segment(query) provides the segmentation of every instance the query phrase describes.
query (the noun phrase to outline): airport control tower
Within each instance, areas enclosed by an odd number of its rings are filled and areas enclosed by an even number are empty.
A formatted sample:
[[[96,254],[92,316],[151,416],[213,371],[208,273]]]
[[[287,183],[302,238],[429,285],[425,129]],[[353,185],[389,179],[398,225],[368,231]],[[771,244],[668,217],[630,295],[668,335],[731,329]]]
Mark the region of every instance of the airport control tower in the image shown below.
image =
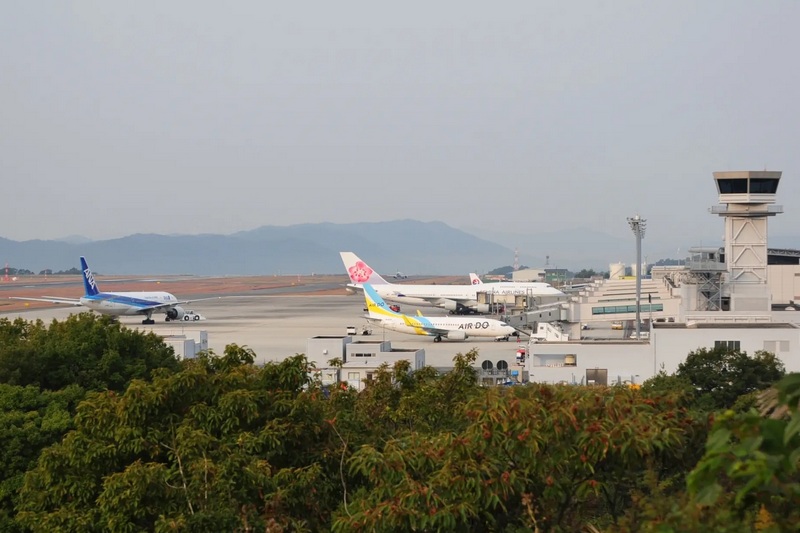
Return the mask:
[[[711,212],[720,215],[725,219],[724,246],[724,261],[727,266],[727,274],[722,293],[726,301],[724,307],[732,312],[749,313],[760,313],[769,312],[771,308],[770,295],[767,283],[767,252],[768,218],[783,212],[782,206],[775,205],[776,193],[781,175],[781,171],[734,171],[713,173],[719,196],[720,205],[711,208]]]

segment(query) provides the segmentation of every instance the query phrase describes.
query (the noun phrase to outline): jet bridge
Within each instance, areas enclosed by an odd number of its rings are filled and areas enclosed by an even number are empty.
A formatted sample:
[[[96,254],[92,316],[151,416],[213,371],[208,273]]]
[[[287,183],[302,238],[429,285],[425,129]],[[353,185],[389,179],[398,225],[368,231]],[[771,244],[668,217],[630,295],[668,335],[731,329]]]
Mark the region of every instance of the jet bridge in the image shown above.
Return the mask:
[[[551,304],[550,306],[538,308],[515,314],[511,314],[504,316],[504,321],[516,328],[524,328],[531,329],[536,323],[545,322],[565,321],[567,318],[567,311],[559,304]]]

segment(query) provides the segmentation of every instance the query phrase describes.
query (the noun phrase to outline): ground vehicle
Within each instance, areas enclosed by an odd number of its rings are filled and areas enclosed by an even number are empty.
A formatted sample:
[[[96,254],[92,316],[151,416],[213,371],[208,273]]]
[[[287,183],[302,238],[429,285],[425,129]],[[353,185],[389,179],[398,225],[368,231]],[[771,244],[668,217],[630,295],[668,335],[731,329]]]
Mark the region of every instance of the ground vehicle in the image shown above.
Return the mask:
[[[346,335],[356,336],[358,333],[356,326],[346,326]],[[364,325],[361,329],[361,335],[372,335],[372,329],[368,325]]]
[[[623,323],[619,321],[615,321],[617,322],[612,322],[611,327],[612,330],[620,330],[624,329],[623,327]]]
[[[205,318],[203,316],[197,313],[192,310],[188,310],[183,314],[182,318],[176,318],[172,319],[167,315],[166,319],[168,322],[172,320],[178,321],[182,320],[183,321],[198,321]]]
[[[202,315],[196,313],[192,310],[190,310],[186,312],[186,313],[183,317],[184,322],[185,321],[190,321],[188,320],[197,321],[203,319]]]

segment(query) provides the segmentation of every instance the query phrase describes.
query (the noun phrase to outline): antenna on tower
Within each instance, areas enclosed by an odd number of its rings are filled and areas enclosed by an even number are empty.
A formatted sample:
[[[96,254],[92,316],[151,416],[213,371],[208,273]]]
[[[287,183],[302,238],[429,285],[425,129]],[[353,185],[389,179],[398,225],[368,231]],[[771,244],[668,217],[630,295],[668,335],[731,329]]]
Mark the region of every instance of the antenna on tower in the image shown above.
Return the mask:
[[[518,250],[516,247],[514,253],[514,257],[513,270],[518,272],[519,268],[519,261]]]

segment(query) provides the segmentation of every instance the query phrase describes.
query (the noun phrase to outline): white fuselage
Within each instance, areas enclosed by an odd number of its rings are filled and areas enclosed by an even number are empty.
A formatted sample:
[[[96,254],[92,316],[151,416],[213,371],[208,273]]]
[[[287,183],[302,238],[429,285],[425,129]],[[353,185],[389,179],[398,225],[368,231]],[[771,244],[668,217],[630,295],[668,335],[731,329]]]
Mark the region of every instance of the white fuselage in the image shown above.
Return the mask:
[[[565,294],[546,283],[499,283],[468,285],[447,285],[379,284],[373,286],[376,292],[385,300],[410,305],[417,305],[438,306],[447,301],[453,301],[468,305],[474,305],[478,303],[477,293],[492,293],[500,295],[562,296]],[[359,284],[353,286],[359,288]]]
[[[375,323],[390,330],[408,334],[435,336],[438,335],[425,330],[426,327],[444,331],[450,331],[462,333],[467,337],[490,337],[494,338],[505,337],[515,334],[516,330],[507,324],[498,320],[481,317],[468,318],[464,317],[451,317],[409,317],[412,325],[407,324],[402,317],[384,317],[370,319]]]
[[[174,295],[166,292],[101,292],[95,295],[88,295],[80,298],[80,304],[99,313],[116,316],[143,315],[145,309],[157,305],[167,304],[178,301]],[[166,306],[159,308],[156,312],[164,312],[170,307]]]

